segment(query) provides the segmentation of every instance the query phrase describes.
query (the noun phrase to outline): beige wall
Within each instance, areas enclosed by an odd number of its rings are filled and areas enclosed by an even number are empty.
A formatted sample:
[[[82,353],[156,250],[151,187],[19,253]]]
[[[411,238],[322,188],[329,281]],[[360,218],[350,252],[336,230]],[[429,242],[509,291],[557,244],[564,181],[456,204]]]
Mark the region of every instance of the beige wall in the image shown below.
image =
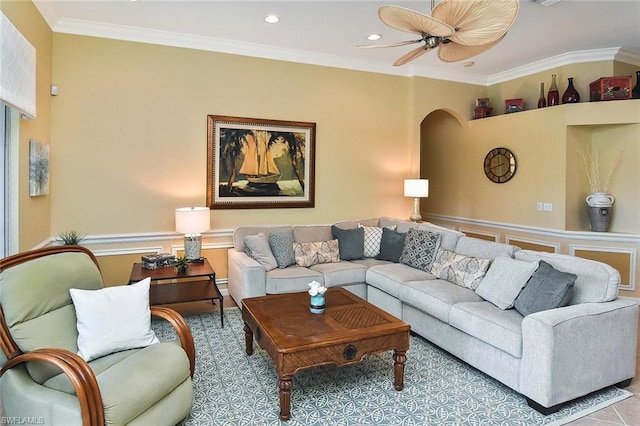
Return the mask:
[[[211,221],[213,229],[228,229],[244,224],[267,223],[327,223],[334,220],[382,215],[405,216],[410,209],[410,201],[402,196],[403,179],[411,174],[411,146],[420,143],[411,135],[410,110],[411,80],[406,78],[185,49],[61,34],[54,34],[54,80],[61,92],[54,100],[53,137],[57,142],[53,165],[52,232],[76,229],[89,234],[102,234],[170,231],[174,229],[173,208],[188,205],[204,205],[206,193],[207,114],[313,122],[317,123],[316,166],[316,207],[310,209],[214,210]]]
[[[52,32],[31,1],[27,0],[0,1],[0,10],[36,49],[36,103],[37,117],[32,120],[20,119],[19,138],[19,162],[18,166],[19,180],[19,216],[18,221],[19,247],[20,251],[29,249],[47,239],[51,234],[50,220],[51,212],[51,196],[29,197],[29,141],[33,140],[50,145],[51,152],[55,150],[51,135],[51,98],[50,94],[52,51]]]

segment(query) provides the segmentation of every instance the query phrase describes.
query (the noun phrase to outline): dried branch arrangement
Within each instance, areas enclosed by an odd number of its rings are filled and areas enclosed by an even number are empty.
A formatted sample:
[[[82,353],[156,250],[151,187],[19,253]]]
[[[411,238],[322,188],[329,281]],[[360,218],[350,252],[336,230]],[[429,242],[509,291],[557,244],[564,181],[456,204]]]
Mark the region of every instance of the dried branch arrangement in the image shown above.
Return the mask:
[[[600,171],[600,158],[597,148],[593,147],[592,149],[586,148],[586,150],[578,149],[578,152],[582,157],[591,191],[593,193],[599,192],[606,193],[610,183],[613,174],[621,162],[624,150],[620,152],[613,162],[607,173],[602,178]]]

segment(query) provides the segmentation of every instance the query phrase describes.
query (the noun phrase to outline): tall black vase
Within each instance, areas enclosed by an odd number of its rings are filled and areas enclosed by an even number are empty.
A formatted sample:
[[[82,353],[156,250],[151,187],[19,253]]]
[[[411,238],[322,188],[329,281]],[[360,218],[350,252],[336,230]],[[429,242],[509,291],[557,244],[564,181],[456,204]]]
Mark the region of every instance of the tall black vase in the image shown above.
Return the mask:
[[[640,71],[636,71],[636,83],[632,91],[632,98],[635,99],[640,99]]]
[[[562,97],[562,102],[563,104],[570,103],[578,103],[580,100],[580,96],[578,92],[575,88],[573,84],[573,78],[568,78],[568,86]]]

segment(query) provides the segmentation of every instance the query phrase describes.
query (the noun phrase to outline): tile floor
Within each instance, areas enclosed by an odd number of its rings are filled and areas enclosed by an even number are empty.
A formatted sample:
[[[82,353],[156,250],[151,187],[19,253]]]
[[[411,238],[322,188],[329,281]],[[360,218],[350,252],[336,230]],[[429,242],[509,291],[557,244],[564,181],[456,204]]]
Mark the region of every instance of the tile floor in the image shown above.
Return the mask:
[[[635,395],[590,415],[569,423],[572,426],[640,426],[640,362],[636,363],[636,375],[631,384],[631,385],[625,389],[631,392]],[[217,311],[218,307],[214,306],[207,302],[196,302],[191,304],[171,305],[175,308],[183,313],[210,311]],[[224,308],[233,307],[237,306],[230,296],[224,297]],[[638,348],[640,348],[640,333],[638,339]],[[640,359],[640,350],[638,356]]]

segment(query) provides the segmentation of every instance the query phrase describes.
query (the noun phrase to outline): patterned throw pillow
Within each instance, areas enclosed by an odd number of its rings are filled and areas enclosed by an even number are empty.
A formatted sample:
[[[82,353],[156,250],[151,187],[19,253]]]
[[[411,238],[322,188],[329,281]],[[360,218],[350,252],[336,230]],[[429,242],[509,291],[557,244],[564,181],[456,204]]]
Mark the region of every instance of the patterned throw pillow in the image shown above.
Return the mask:
[[[303,267],[308,267],[316,264],[338,262],[340,261],[338,240],[336,240],[308,243],[293,243],[293,246],[296,264]]]
[[[440,243],[440,234],[424,230],[420,230],[415,228],[410,228],[407,233],[402,253],[398,262],[405,264],[414,268],[429,272],[438,250]]]
[[[359,224],[358,226],[364,230],[364,258],[371,258],[375,257],[379,254],[383,231],[382,227],[374,227],[366,226]]]
[[[491,260],[461,255],[449,250],[440,248],[431,268],[431,273],[437,277],[466,288],[473,290],[477,288],[480,282],[485,275]]]
[[[293,250],[294,237],[293,230],[289,229],[288,231],[281,231],[270,233],[269,238],[270,246],[277,263],[278,268],[285,268],[296,263],[295,256]]]

